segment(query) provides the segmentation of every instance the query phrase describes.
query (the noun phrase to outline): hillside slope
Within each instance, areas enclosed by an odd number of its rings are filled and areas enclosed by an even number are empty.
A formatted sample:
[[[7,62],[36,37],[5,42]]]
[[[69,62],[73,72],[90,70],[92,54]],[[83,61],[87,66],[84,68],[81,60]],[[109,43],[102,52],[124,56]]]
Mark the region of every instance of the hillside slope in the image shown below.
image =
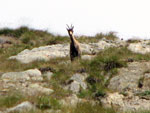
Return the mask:
[[[131,112],[148,113],[150,106],[150,87],[149,83],[150,73],[150,40],[131,40],[125,41],[121,40],[111,32],[107,34],[100,33],[93,37],[83,36],[77,37],[77,39],[81,44],[81,49],[83,53],[81,59],[71,63],[69,56],[69,43],[70,41],[68,36],[64,36],[54,35],[45,31],[41,31],[27,28],[28,27],[23,27],[16,29],[0,29],[0,61],[1,59],[0,68],[0,111],[4,112],[37,113],[76,113],[102,113]]]

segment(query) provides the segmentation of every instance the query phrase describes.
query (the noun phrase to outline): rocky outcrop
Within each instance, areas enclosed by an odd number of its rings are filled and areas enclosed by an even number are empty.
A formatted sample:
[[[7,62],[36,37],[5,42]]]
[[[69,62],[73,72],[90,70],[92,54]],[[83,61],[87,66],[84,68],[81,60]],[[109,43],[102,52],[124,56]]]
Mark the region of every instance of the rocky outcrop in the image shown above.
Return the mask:
[[[10,108],[3,112],[6,113],[19,112],[19,113],[24,112],[25,112],[35,109],[35,106],[29,102],[27,100],[26,102],[22,102],[22,103],[14,107]]]
[[[6,36],[0,36],[0,48],[4,48],[12,46],[11,45],[20,43],[20,41],[15,39],[15,38],[10,37]]]
[[[111,93],[107,94],[107,96],[106,97],[101,99],[101,102],[103,106],[108,108],[112,107],[118,111],[128,112],[135,111],[146,110],[150,110],[150,100],[142,99],[137,96],[135,96],[132,94],[127,96],[123,96],[123,95],[118,93],[118,92],[114,93]]]
[[[148,40],[143,41],[145,40],[141,40],[141,42],[135,43],[133,43],[129,44],[128,49],[132,51],[132,52],[139,53],[143,54],[150,53],[150,41]]]
[[[74,94],[61,100],[60,101],[61,104],[65,106],[76,106],[76,104],[82,102],[82,99],[79,98]]]
[[[69,56],[69,44],[55,44],[57,45],[42,46],[44,47],[35,48],[31,50],[29,50],[27,49],[21,52],[17,55],[16,56],[12,56],[8,59],[15,59],[23,63],[28,63],[38,60],[42,60],[46,61],[54,58],[60,57],[64,57]],[[120,46],[121,43],[116,43],[115,41],[113,42],[101,40],[102,41],[97,42],[97,43],[81,44],[81,48],[82,52],[87,54],[91,54],[95,53],[94,54],[104,49],[109,47]]]
[[[88,88],[87,87],[87,84],[85,83],[85,79],[89,76],[85,73],[83,74],[77,73],[73,75],[69,80],[66,87],[64,88],[71,91],[74,93],[78,93],[82,87],[83,90],[84,89]]]
[[[128,66],[120,69],[118,69],[118,75],[113,77],[110,81],[110,83],[108,87],[109,88],[112,90],[117,91],[116,93],[111,93],[107,94],[107,96],[101,99],[101,101],[105,107],[110,107],[110,106],[117,109],[117,110],[126,111],[135,111],[146,110],[150,110],[150,100],[149,96],[150,84],[150,62],[142,61],[144,62],[136,62],[128,63]],[[123,94],[125,95],[122,95]]]
[[[116,76],[111,76],[109,81],[109,73],[106,77],[108,81],[108,88],[114,93],[108,93],[104,96],[99,96],[95,98],[101,101],[103,106],[108,107],[112,107],[118,111],[126,111],[124,112],[133,111],[146,110],[150,110],[150,61],[135,61],[129,58],[127,67],[117,68],[118,72]],[[20,92],[24,95],[34,96],[37,94],[51,95],[50,94],[55,91],[47,86],[53,85],[51,77],[55,75],[55,71],[50,72],[53,69],[49,68],[36,69],[32,69],[20,72],[16,72],[0,73],[0,94],[4,92],[9,92],[10,89],[16,90]],[[120,40],[116,41],[107,40],[103,39],[95,43],[81,44],[81,48],[83,53],[82,58],[84,60],[90,60],[95,57],[97,53],[106,48],[111,47],[117,47],[128,46],[128,49],[136,53],[145,54],[150,52],[150,45],[149,41],[144,41],[144,40],[136,42],[136,41],[128,43]],[[57,44],[55,45],[45,46],[37,48],[30,50],[27,49],[15,56],[10,57],[10,59],[16,59],[23,63],[30,63],[37,60],[43,60],[47,61],[57,57],[64,57],[69,56],[69,44]],[[85,81],[88,76],[87,70],[86,72],[84,68],[76,72],[65,83],[59,84],[61,87],[72,92],[68,94],[59,101],[62,105],[67,106],[74,106],[78,103],[83,102],[88,102],[92,101],[79,98],[77,96],[83,88],[85,91],[88,87],[86,81]],[[17,108],[22,109],[27,108],[26,106],[32,106],[28,109],[33,109],[34,107],[30,102],[26,102],[20,104],[15,107],[7,109],[8,112],[16,112],[20,111],[15,109]],[[63,61],[59,64],[66,65],[72,62],[69,61]],[[52,108],[44,112],[54,112]],[[46,83],[47,81],[51,84]],[[61,112],[60,110],[57,112]],[[97,81],[100,82],[102,81]]]
[[[119,92],[128,90],[137,91],[139,88],[138,84],[141,77],[143,77],[145,72],[150,69],[150,62],[146,62],[142,61],[144,62],[133,62],[128,64],[128,67],[122,68],[117,70],[119,71],[117,76],[113,77],[110,81],[110,83],[108,87],[113,90],[115,90],[119,91]]]
[[[33,95],[40,94],[44,94],[48,95],[52,93],[53,91],[54,90],[44,87],[44,83],[41,81],[43,81],[43,77],[41,73],[38,69],[31,69],[26,71],[20,72],[10,72],[2,74],[0,81],[1,87],[0,85],[0,90],[2,91],[6,91],[6,92],[13,89],[17,91],[22,92],[22,94],[26,95],[26,94],[31,96]]]
[[[13,82],[11,81],[16,82],[24,82],[32,80],[35,81],[42,81],[43,79],[41,72],[37,69],[31,69],[26,71],[20,72],[11,72],[5,73],[0,77],[5,81],[10,81]]]

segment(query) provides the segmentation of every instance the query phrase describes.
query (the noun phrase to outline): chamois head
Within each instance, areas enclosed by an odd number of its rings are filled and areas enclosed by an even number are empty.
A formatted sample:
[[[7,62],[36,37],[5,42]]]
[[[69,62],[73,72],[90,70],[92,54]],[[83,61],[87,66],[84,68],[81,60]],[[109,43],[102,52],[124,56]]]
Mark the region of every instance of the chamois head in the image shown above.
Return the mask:
[[[73,32],[74,26],[70,25],[72,26],[70,28],[67,24],[67,28],[66,28],[68,32],[69,35],[73,35]]]

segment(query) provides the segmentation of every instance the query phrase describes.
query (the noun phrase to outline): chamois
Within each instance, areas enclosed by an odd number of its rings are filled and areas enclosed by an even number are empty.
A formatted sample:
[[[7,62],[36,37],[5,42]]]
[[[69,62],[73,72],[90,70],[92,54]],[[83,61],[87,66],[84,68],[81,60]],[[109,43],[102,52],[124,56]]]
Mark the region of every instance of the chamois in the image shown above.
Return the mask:
[[[73,32],[74,26],[70,25],[72,26],[70,28],[67,24],[67,30],[70,37],[71,42],[70,43],[70,58],[72,62],[75,58],[81,58],[81,51],[79,42],[76,40],[73,34],[74,30]]]

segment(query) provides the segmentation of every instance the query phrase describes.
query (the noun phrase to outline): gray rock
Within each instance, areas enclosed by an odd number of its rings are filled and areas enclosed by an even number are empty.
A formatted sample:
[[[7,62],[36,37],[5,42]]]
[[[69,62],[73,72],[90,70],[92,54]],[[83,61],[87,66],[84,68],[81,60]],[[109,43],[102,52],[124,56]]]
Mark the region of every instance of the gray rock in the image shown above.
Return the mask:
[[[49,88],[43,87],[44,85],[43,81],[43,77],[41,73],[42,72],[37,69],[31,69],[26,71],[20,72],[14,72],[4,73],[1,78],[1,83],[0,90],[3,91],[7,91],[12,90],[12,89],[20,92],[24,95],[29,95],[31,96],[39,94],[43,94],[48,95],[52,93],[53,91],[53,90]],[[50,73],[46,76],[50,78],[50,74],[52,73]]]
[[[140,88],[144,91],[149,91],[150,89],[150,73],[145,73],[142,78],[143,78],[143,79],[142,83],[143,81],[142,85],[144,85]]]
[[[11,43],[12,43],[11,40],[5,37],[0,37],[0,44]]]
[[[57,44],[55,45],[44,46],[37,48],[33,48],[35,49],[29,50],[27,49],[21,52],[17,55],[16,56],[12,56],[8,59],[15,59],[23,63],[28,63],[38,60],[42,60],[46,61],[54,58],[60,57],[64,57],[69,56],[69,44]],[[114,43],[110,43],[102,40],[103,41],[96,42],[98,43],[81,44],[81,49],[83,53],[92,54],[96,52],[98,52],[106,48],[111,47],[118,46]]]
[[[56,110],[50,109],[52,110],[44,110],[44,113],[62,113],[62,111],[60,110]]]
[[[138,90],[139,89],[138,87],[138,83],[140,78],[143,77],[144,73],[144,72],[148,70],[150,66],[150,62],[131,62],[133,63],[129,63],[128,66],[129,67],[119,69],[118,71],[119,71],[117,76],[114,76],[110,81],[110,83],[108,87],[113,90],[116,90],[120,92],[128,90],[134,91],[133,92]]]
[[[101,99],[101,102],[104,107],[109,108],[114,107],[120,109],[123,107],[124,107],[124,103],[123,100],[124,96],[116,92],[117,93],[111,93],[107,94],[107,96],[106,97]]]
[[[42,81],[43,80],[41,72],[37,69],[31,69],[26,71],[20,72],[12,72],[4,73],[1,77],[1,79],[8,81],[21,82],[30,81],[28,80],[38,81]]]
[[[50,80],[53,74],[53,73],[49,71],[45,73],[44,72],[43,77],[44,77],[48,80]]]
[[[80,90],[80,85],[77,81],[73,81],[69,86],[68,89],[72,91],[74,93],[78,93]]]
[[[69,45],[67,44],[56,44],[58,45],[43,46],[44,47],[35,48],[31,50],[25,50],[20,53],[16,56],[13,56],[9,58],[12,59],[16,59],[21,62],[24,63],[28,63],[38,60],[40,60],[49,61],[47,60],[59,57],[66,57],[68,55],[69,49]]]
[[[64,106],[77,106],[75,105],[83,100],[81,99],[80,99],[74,94],[72,95],[61,100],[60,99],[60,103]]]
[[[73,75],[70,79],[71,80],[78,82],[80,86],[84,89],[88,88],[87,87],[87,86],[84,80],[89,76],[85,73],[81,74],[77,73]]]
[[[129,44],[128,49],[132,51],[132,52],[139,53],[143,54],[150,53],[150,43],[149,45],[150,42],[146,40],[147,41],[142,41],[141,39],[141,42],[137,43],[133,43]]]
[[[30,102],[26,101],[27,102],[22,102],[22,103],[14,107],[7,109],[4,113],[18,112],[22,112],[29,111],[33,109],[35,109],[34,104],[33,106]]]
[[[145,110],[150,110],[150,100],[142,99],[141,100],[138,96],[134,96],[130,97],[129,96],[125,97],[123,95],[116,92],[115,93],[111,93],[107,94],[107,96],[106,97],[101,99],[101,102],[104,107],[108,107],[108,108],[112,107],[117,110],[123,112],[127,112]]]
[[[91,60],[96,56],[92,55],[82,55],[81,59],[86,60]]]
[[[27,94],[32,96],[33,95],[42,94],[49,95],[54,91],[51,89],[43,87],[40,85],[36,83],[37,84],[30,84],[24,91],[24,93],[28,93]]]
[[[86,73],[80,74],[81,73],[77,73],[75,74],[68,80],[73,82],[69,82],[69,84],[64,88],[70,90],[74,93],[78,93],[80,90],[80,88],[86,89],[87,88],[87,84],[85,83],[85,79],[86,79],[88,75]]]

